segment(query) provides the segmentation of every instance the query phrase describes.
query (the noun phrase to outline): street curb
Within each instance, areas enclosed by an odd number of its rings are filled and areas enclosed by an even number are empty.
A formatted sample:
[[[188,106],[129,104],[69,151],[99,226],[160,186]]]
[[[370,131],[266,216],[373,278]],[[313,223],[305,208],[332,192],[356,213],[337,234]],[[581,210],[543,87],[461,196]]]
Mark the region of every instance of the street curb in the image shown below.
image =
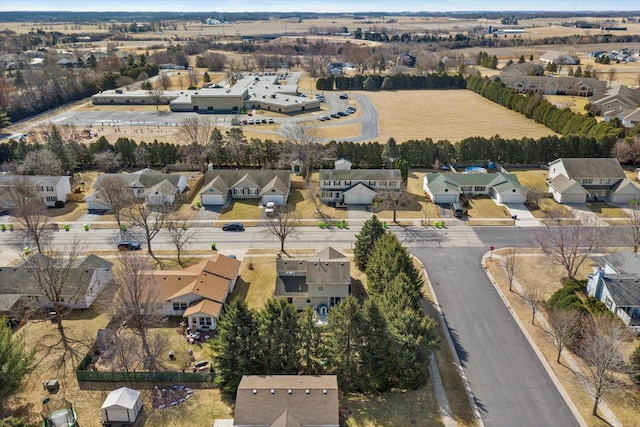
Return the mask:
[[[476,400],[469,383],[456,350],[447,324],[442,313],[440,305],[425,268],[423,264],[419,259],[412,255],[411,255],[418,263],[422,270],[425,281],[429,288],[437,311],[440,324],[444,332],[450,350],[453,356],[455,364],[462,380],[470,404],[472,408],[479,427],[484,427],[484,425],[481,414],[477,405]]]
[[[526,328],[514,311],[512,307],[495,280],[492,274],[488,270],[486,260],[489,256],[489,251],[483,255],[481,263],[485,273],[500,297],[521,331],[527,340],[558,391],[574,416],[576,420],[581,427],[587,427],[588,425],[585,421],[563,386],[540,350],[531,337]]]

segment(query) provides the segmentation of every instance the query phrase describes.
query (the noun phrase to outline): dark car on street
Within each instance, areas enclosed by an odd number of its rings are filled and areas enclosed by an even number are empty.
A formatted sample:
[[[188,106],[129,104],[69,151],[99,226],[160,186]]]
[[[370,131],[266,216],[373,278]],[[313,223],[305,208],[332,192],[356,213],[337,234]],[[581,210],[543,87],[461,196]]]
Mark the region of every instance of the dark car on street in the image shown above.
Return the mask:
[[[132,240],[124,240],[119,242],[118,242],[117,246],[118,250],[139,250],[141,249],[141,245],[138,241]]]
[[[228,223],[223,225],[222,228],[223,231],[243,231],[245,226],[241,223],[237,222],[232,222],[234,223]]]

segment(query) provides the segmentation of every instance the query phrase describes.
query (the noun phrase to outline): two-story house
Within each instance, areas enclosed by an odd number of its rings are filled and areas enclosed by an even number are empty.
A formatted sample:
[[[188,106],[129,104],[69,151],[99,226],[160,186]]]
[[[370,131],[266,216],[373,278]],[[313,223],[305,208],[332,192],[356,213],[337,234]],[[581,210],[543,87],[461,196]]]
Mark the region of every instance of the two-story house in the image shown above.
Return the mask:
[[[284,298],[299,310],[303,310],[307,306],[312,306],[320,316],[326,315],[328,310],[350,294],[351,283],[349,258],[330,246],[310,256],[305,258],[278,258],[276,262],[276,275],[275,298]]]
[[[58,201],[66,203],[68,199],[68,195],[71,191],[70,176],[56,176],[4,175],[0,177],[0,208],[9,209],[11,204],[5,195],[3,198],[2,194],[11,187],[18,185],[20,180],[26,180],[30,185],[34,187],[35,192],[41,197],[44,204],[48,207],[55,207]]]
[[[192,329],[197,330],[214,330],[223,306],[229,294],[234,290],[238,275],[241,262],[221,254],[217,254],[198,263],[181,270],[155,270],[148,273],[148,279],[153,281],[152,286],[156,289],[162,314],[169,316],[176,316],[185,318]]]
[[[617,159],[611,158],[561,158],[553,161],[549,165],[548,181],[549,191],[557,202],[565,204],[578,203],[584,203],[588,201],[602,200],[612,203],[627,203],[631,200],[640,198],[640,189],[637,185],[627,178]]]
[[[187,184],[187,180],[186,176],[178,174],[168,174],[147,168],[136,172],[124,174],[103,174],[99,175],[93,187],[95,191],[84,198],[88,210],[108,210],[110,205],[102,198],[101,191],[105,179],[112,177],[121,177],[127,184],[133,196],[140,199],[144,198],[149,205],[157,206],[165,204],[170,204],[174,203],[176,196],[182,193],[186,188]]]
[[[640,254],[628,251],[610,254],[602,258],[603,264],[595,269],[593,274],[588,276],[587,291],[588,295],[596,298],[604,303],[609,310],[615,314],[628,326],[636,332],[640,334]]]
[[[290,191],[291,184],[290,171],[286,170],[226,170],[214,169],[210,166],[205,176],[204,186],[200,192],[201,203],[205,206],[222,206],[234,199],[259,199],[261,204],[272,202],[279,205],[286,204]]]
[[[319,171],[320,190],[319,195],[322,202],[338,206],[359,205],[365,205],[372,204],[379,191],[401,191],[402,177],[400,169],[351,169],[351,163],[345,159],[338,159],[335,163],[335,169],[323,169]]]

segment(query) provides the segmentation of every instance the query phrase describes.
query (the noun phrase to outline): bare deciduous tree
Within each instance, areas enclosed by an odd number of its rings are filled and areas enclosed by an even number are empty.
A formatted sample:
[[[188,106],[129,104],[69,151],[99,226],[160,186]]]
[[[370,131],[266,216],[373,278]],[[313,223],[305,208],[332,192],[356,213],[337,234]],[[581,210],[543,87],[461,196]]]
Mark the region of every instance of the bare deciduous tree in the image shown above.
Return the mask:
[[[632,161],[635,157],[635,155],[632,144],[624,140],[618,140],[614,145],[611,151],[611,157],[615,158],[622,164]]]
[[[121,164],[121,156],[119,152],[117,154],[110,150],[107,150],[94,154],[92,158],[93,162],[99,170],[109,173],[114,171],[120,168]]]
[[[617,71],[614,67],[610,67],[607,72],[607,77],[609,85],[609,87],[611,87],[612,83],[615,79],[617,75]]]
[[[637,200],[633,199],[629,203],[630,220],[629,218],[628,223],[629,228],[628,232],[624,232],[622,236],[624,241],[631,247],[633,251],[637,253],[640,247],[640,206]]]
[[[574,278],[583,262],[590,256],[601,248],[606,245],[606,241],[608,234],[606,228],[600,226],[593,222],[590,222],[584,225],[563,225],[555,226],[547,224],[543,227],[537,229],[534,233],[533,240],[533,244],[541,248],[542,251],[552,263],[562,266],[566,271],[568,278]]]
[[[303,164],[302,169],[302,176],[306,179],[307,183],[311,180],[311,173],[315,165],[320,164],[326,157],[331,157],[334,152],[332,148],[328,148],[317,142],[317,128],[314,126],[306,126],[298,122],[293,123],[289,123],[282,128],[282,134],[287,140],[288,144],[282,144],[280,156],[284,162],[289,163],[295,160],[301,160]]]
[[[582,315],[574,310],[563,310],[553,307],[548,311],[548,322],[550,329],[547,331],[553,340],[553,343],[557,350],[557,363],[560,363],[562,350],[566,347],[570,347],[575,343],[579,336],[579,332],[582,325]]]
[[[46,147],[28,152],[25,156],[23,161],[18,165],[18,172],[21,174],[26,174],[49,175],[54,176],[61,175],[63,171],[62,162],[54,152]]]
[[[65,349],[69,349],[68,340],[64,328],[62,320],[63,315],[73,309],[78,303],[80,299],[89,290],[83,286],[90,280],[89,271],[82,268],[76,268],[84,246],[75,238],[69,245],[62,248],[51,247],[40,253],[32,255],[23,255],[23,264],[28,270],[32,283],[44,297],[44,301],[34,302],[50,310],[54,315],[58,331]]]
[[[164,317],[159,310],[160,304],[157,293],[157,285],[151,272],[152,268],[147,257],[130,253],[120,253],[120,266],[116,271],[115,277],[119,287],[114,300],[111,316],[129,329],[140,338],[143,352],[143,367],[151,372],[159,370],[160,361],[152,343],[153,338],[149,336],[149,329],[158,326],[162,321]]]
[[[198,163],[201,171],[205,173],[207,165],[207,160],[205,155],[209,142],[210,135],[212,130],[210,122],[207,120],[202,120],[197,117],[192,118],[187,118],[181,122],[178,128],[178,136],[185,142],[189,144],[189,156],[192,162]]]
[[[525,187],[526,200],[526,204],[530,207],[534,209],[538,209],[539,207],[540,201],[542,198],[543,191],[537,188],[529,187]]]
[[[169,216],[174,211],[174,206],[169,204],[165,204],[153,206],[143,201],[136,201],[133,203],[129,204],[125,210],[125,217],[132,225],[140,227],[144,232],[147,245],[147,250],[150,255],[159,262],[153,253],[151,245],[152,239],[160,232]]]
[[[189,242],[195,233],[196,230],[190,229],[191,225],[185,222],[177,223],[173,221],[168,221],[167,224],[166,229],[169,235],[171,241],[174,245],[176,249],[177,259],[179,265],[183,266],[181,258],[181,254],[182,250]]]
[[[106,176],[99,182],[99,192],[97,196],[101,203],[107,206],[114,215],[119,227],[117,228],[122,229],[122,225],[121,221],[122,217],[122,211],[135,199],[127,182],[122,176],[115,175],[113,176]]]
[[[512,291],[512,287],[515,277],[519,270],[520,266],[520,260],[517,255],[517,248],[511,248],[507,250],[507,253],[502,258],[502,266],[509,282],[509,290]]]
[[[523,296],[524,300],[528,303],[532,311],[532,318],[531,323],[535,325],[535,315],[544,301],[544,292],[541,286],[537,284],[528,283],[523,286]]]
[[[164,90],[168,90],[171,86],[171,81],[169,76],[165,73],[161,73],[158,78],[159,86]]]
[[[285,240],[289,237],[295,236],[298,232],[298,227],[300,226],[301,222],[293,209],[287,205],[276,205],[274,211],[273,217],[264,221],[264,233],[278,238],[281,244],[281,252],[286,253],[284,248]]]
[[[50,235],[51,231],[47,208],[38,193],[35,186],[28,177],[16,177],[11,182],[4,194],[5,203],[9,208],[11,216],[15,218],[19,225],[18,230],[25,238],[31,241],[36,245],[38,252],[42,253],[45,240]]]
[[[159,111],[159,107],[162,103],[162,96],[164,95],[164,91],[165,90],[160,87],[158,88],[154,88],[150,90],[147,91],[153,103],[156,107],[156,111]]]
[[[594,405],[592,409],[592,415],[597,415],[598,406],[603,397],[608,393],[625,385],[625,382],[621,380],[620,374],[624,373],[629,369],[622,351],[622,343],[633,339],[634,335],[619,319],[606,313],[594,317],[592,322],[588,322],[585,326],[585,334],[579,346],[578,353],[585,363],[585,372],[579,372],[578,376],[586,382],[587,390],[594,399]]]
[[[396,217],[397,211],[409,205],[410,203],[410,194],[406,190],[406,185],[403,184],[399,191],[389,190],[382,190],[378,192],[378,196],[376,198],[379,204],[378,206],[380,210],[389,210],[393,211],[393,223],[397,222]]]

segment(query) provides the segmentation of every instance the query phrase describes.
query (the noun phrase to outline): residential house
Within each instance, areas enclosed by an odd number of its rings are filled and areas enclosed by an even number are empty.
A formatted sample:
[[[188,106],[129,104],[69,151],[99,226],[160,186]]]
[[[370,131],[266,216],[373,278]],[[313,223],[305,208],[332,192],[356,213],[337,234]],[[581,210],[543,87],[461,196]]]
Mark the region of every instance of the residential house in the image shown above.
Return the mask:
[[[519,93],[528,93],[529,91],[551,95],[591,96],[598,93],[604,93],[607,83],[593,78],[569,77],[560,77],[529,75],[502,74],[498,78],[508,88],[516,91]]]
[[[320,375],[316,376],[300,375],[245,376],[241,380],[237,391],[233,423],[234,427],[282,426],[301,427],[339,427],[339,402],[337,376],[333,375]]]
[[[95,191],[84,198],[88,210],[108,210],[109,206],[103,198],[101,191],[102,185],[105,179],[109,177],[120,177],[124,179],[133,195],[138,198],[144,198],[148,204],[155,206],[174,203],[177,195],[181,194],[186,188],[187,184],[187,180],[186,176],[178,174],[168,174],[146,168],[136,172],[127,174],[103,174],[99,175],[93,187]]]
[[[68,195],[71,191],[70,176],[48,176],[16,175],[0,175],[0,195],[10,187],[15,186],[18,180],[26,179],[30,184],[34,186],[37,194],[41,197],[44,204],[48,207],[55,207],[57,201],[61,201],[65,203],[68,201]],[[10,203],[5,195],[4,197],[0,196],[0,208],[10,209]]]
[[[546,64],[549,63],[554,63],[558,65],[574,65],[578,64],[578,60],[576,58],[565,52],[557,51],[548,51],[539,57],[539,61]]]
[[[9,71],[10,70],[22,70],[26,68],[28,63],[28,59],[21,55],[15,54],[4,54],[0,56],[0,69]]]
[[[397,169],[350,169],[351,161],[342,158],[335,161],[335,169],[320,169],[319,173],[320,187],[320,199],[325,203],[339,206],[372,204],[379,191],[400,191],[402,180],[401,172]]]
[[[192,329],[199,330],[214,330],[223,306],[229,294],[234,290],[238,277],[240,261],[221,254],[218,254],[181,270],[154,270],[148,273],[149,280],[153,280],[153,287],[157,290],[158,300],[162,314],[169,316],[177,316],[185,318]]]
[[[332,62],[328,64],[327,64],[326,68],[327,74],[336,76],[337,75],[343,75],[344,73],[345,64],[342,62]]]
[[[39,266],[52,265],[52,260],[34,260],[30,261],[24,260],[17,265],[0,267],[0,312],[15,312],[23,307],[35,307],[49,309],[53,307],[44,290],[34,283],[31,269]],[[89,255],[75,263],[69,271],[67,280],[64,285],[59,304],[72,309],[84,309],[89,308],[104,288],[112,279],[112,263],[95,255]],[[38,258],[44,258],[49,256],[39,253],[31,256]],[[61,265],[60,269],[66,268]]]
[[[615,314],[628,326],[636,332],[640,334],[640,255],[629,251],[611,254],[601,258],[604,264],[594,269],[594,273],[588,276],[587,291],[588,295],[594,297],[603,302],[608,309]]]
[[[302,172],[303,163],[301,159],[295,159],[290,163],[291,169],[291,173],[292,173],[297,176],[301,176]]]
[[[312,306],[322,319],[328,310],[350,294],[351,283],[349,259],[343,254],[331,247],[327,247],[311,256],[302,258],[284,258],[278,257],[276,261],[276,275],[275,298],[284,298],[299,310],[303,310],[307,306]]]
[[[608,122],[614,118],[618,118],[624,128],[628,129],[632,128],[640,122],[640,108],[628,108],[630,109],[618,110],[611,110],[604,113],[603,116],[605,122]]]
[[[203,187],[200,193],[201,203],[205,206],[225,205],[233,199],[259,199],[262,205],[271,202],[280,205],[286,204],[290,191],[291,185],[290,170],[226,170],[214,169],[210,166],[206,174]]]
[[[403,65],[409,67],[415,67],[416,63],[416,57],[409,54],[405,52],[406,53],[402,53],[397,57],[396,62],[396,66],[400,66]]]
[[[500,74],[501,78],[504,76],[544,76],[544,65],[538,62],[531,61],[527,62],[519,63],[514,63],[501,69]]]
[[[610,87],[606,88],[604,91],[595,93],[589,100],[591,107],[591,111],[598,115],[604,115],[607,111],[612,111],[630,109],[634,109],[640,106],[640,88],[633,89],[617,83],[611,83]]]
[[[550,162],[549,167],[548,181],[549,191],[557,202],[565,204],[578,203],[584,203],[588,200],[602,200],[612,203],[627,203],[631,200],[640,198],[640,189],[637,185],[627,178],[617,159],[611,158],[561,158]]]
[[[424,175],[423,184],[423,190],[431,199],[435,203],[442,204],[459,203],[461,195],[488,195],[497,202],[502,203],[524,203],[526,199],[526,192],[523,186],[519,182],[517,176],[513,174],[497,173],[499,174],[453,174],[429,173]]]

